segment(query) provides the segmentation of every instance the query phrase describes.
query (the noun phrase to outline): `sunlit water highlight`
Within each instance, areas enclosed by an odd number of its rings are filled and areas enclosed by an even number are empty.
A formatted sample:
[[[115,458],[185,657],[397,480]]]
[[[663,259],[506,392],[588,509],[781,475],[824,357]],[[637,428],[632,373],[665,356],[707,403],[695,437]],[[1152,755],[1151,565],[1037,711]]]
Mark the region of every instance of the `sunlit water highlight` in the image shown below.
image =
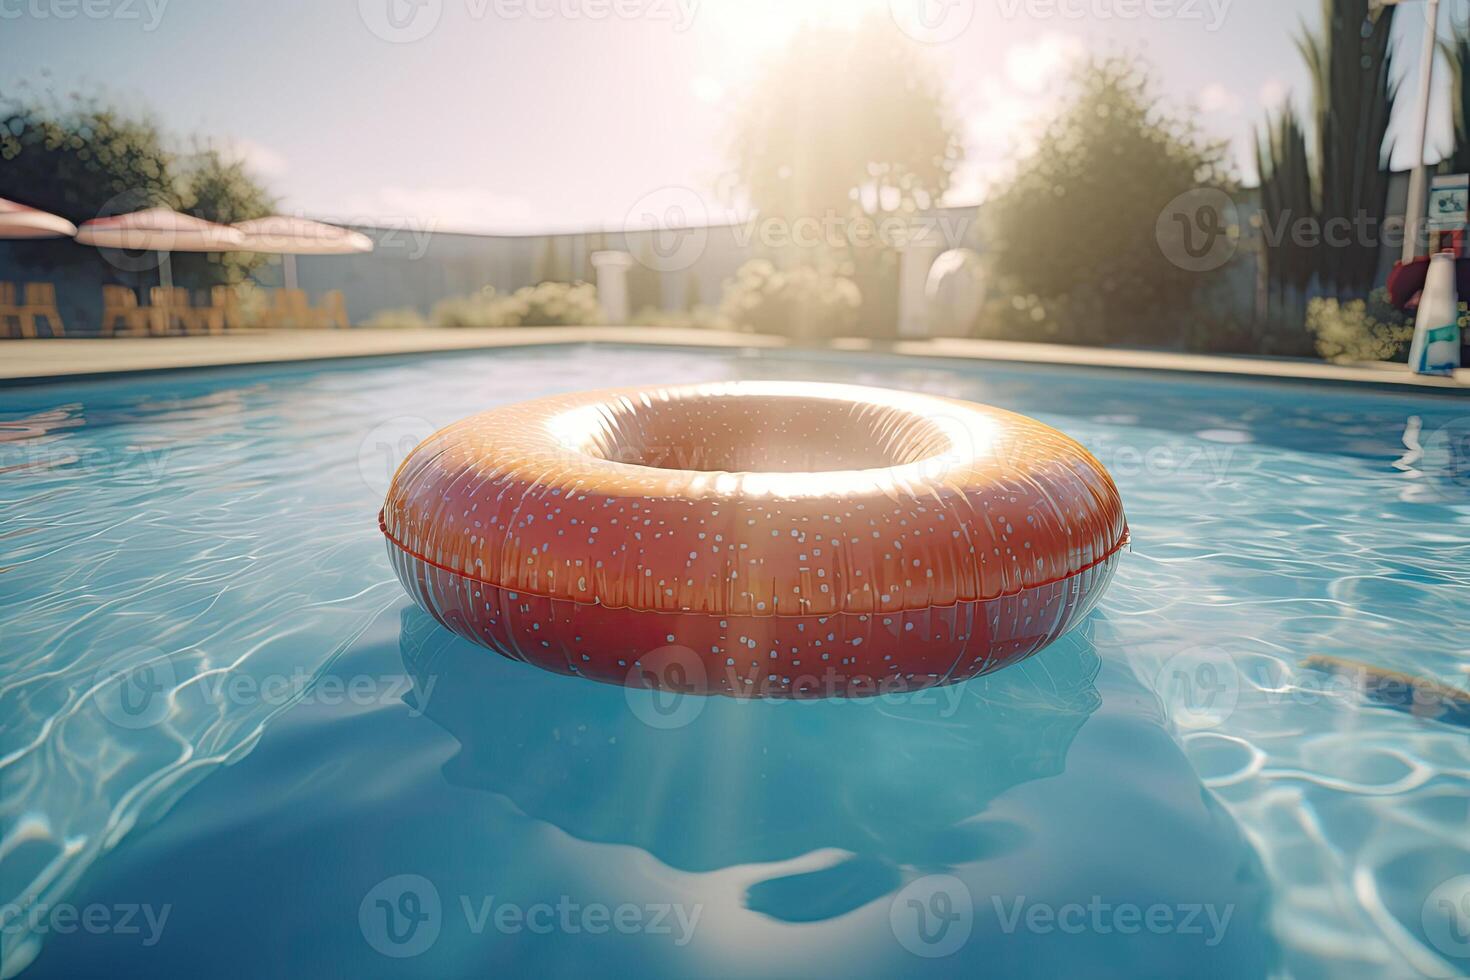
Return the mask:
[[[530,350],[317,368],[230,371],[0,390],[0,815],[0,901],[12,917],[3,934],[5,975],[562,975],[1143,975],[1450,976],[1470,970],[1470,899],[1461,908],[1458,876],[1470,875],[1470,731],[1379,703],[1298,664],[1312,654],[1369,662],[1464,690],[1470,570],[1470,415],[1459,402],[1354,391],[818,356],[579,348]],[[374,519],[394,461],[433,428],[494,404],[587,387],[743,378],[807,379],[900,387],[986,402],[1035,416],[1077,437],[1115,472],[1134,540],[1100,609],[1084,627],[1023,666],[919,698],[801,704],[702,700],[671,720],[647,696],[538,672],[457,641],[410,605],[391,573]],[[581,906],[669,907],[668,928],[507,930],[483,910],[562,900]],[[384,886],[402,913],[400,874],[428,883],[440,905],[432,939],[411,957],[373,916]],[[60,904],[170,908],[156,943],[120,929],[64,931],[41,913]],[[1027,912],[1089,906],[1199,908],[1200,929],[1132,929],[1109,910],[1072,931]]]

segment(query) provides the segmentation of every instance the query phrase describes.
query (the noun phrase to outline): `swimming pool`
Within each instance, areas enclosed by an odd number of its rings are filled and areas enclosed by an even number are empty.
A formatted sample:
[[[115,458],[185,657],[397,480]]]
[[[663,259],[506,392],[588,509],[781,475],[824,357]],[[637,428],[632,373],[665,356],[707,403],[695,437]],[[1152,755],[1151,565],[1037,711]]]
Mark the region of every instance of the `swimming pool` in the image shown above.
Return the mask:
[[[1,895],[5,976],[518,975],[758,976],[1141,975],[1449,976],[1470,970],[1470,731],[1378,702],[1299,662],[1313,655],[1365,661],[1464,690],[1470,566],[1470,414],[1463,401],[1341,389],[796,353],[704,352],[583,346],[331,365],[189,373],[0,390],[0,571]],[[414,608],[393,577],[375,519],[394,461],[434,428],[491,405],[580,388],[757,377],[871,383],[987,402],[1035,416],[1079,438],[1112,470],[1126,502],[1134,542],[1099,610],[1077,631],[1026,663],[958,686],[872,700],[805,703],[691,699],[679,704],[534,670],[458,641]]]

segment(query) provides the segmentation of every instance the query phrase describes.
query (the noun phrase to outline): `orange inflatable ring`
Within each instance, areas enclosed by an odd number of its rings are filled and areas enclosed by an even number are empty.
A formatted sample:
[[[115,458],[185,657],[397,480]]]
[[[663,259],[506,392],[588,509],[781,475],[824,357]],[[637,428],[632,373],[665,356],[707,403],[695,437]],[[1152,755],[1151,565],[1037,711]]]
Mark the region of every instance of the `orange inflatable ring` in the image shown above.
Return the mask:
[[[1119,493],[1104,467],[1074,440],[1030,418],[972,403],[876,388],[784,382],[733,382],[562,395],[497,408],[442,429],[411,452],[394,477],[380,519],[395,571],[412,598],[447,627],[510,658],[598,681],[742,696],[796,697],[872,695],[960,681],[1011,664],[1037,651],[1079,622],[1103,592],[1128,533]]]

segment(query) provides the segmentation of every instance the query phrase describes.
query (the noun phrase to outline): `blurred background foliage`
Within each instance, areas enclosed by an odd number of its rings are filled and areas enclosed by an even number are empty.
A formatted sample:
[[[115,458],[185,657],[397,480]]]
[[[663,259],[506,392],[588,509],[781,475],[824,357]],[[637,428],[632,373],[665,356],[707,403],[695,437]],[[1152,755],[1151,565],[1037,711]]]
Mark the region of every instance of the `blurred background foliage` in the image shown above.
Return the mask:
[[[1297,43],[1310,71],[1315,168],[1311,206],[1322,227],[1365,227],[1370,220],[1378,230],[1373,237],[1355,232],[1345,243],[1311,249],[1317,284],[1323,293],[1341,298],[1364,298],[1373,288],[1379,261],[1377,238],[1387,213],[1389,147],[1385,142],[1395,98],[1391,38],[1395,7],[1373,9],[1374,0],[1322,0],[1322,27],[1316,32],[1304,30]]]
[[[795,246],[765,249],[761,256],[781,268],[804,264],[822,269],[842,266],[840,276],[854,280],[864,298],[853,320],[853,331],[868,336],[891,336],[896,324],[898,258],[891,242],[852,242],[858,221],[889,216],[912,217],[939,205],[964,154],[960,126],[946,96],[944,84],[914,43],[899,33],[891,18],[869,17],[853,31],[814,27],[799,30],[786,49],[768,64],[737,106],[731,124],[735,186],[763,220],[782,221],[789,230],[803,219],[825,228],[844,225],[838,240],[815,248]],[[820,334],[831,326],[826,318],[822,323],[796,328],[805,334]],[[841,307],[828,312],[841,317]]]
[[[447,298],[434,305],[428,317],[409,307],[381,311],[363,325],[378,328],[419,328],[429,326],[467,328],[574,325],[602,323],[595,286],[582,282],[569,283],[545,281],[536,285],[523,287],[507,295],[487,286],[471,295]]]
[[[60,98],[0,94],[0,195],[62,216],[78,225],[89,219],[154,207],[169,207],[213,222],[231,223],[270,214],[275,200],[241,163],[216,147],[198,144],[181,152],[174,148],[151,118],[104,105],[96,98],[77,95]],[[102,282],[119,282],[136,286],[157,284],[154,269],[121,271],[100,251],[65,240],[33,242],[22,255],[35,268],[87,265]],[[238,283],[266,257],[255,253],[177,254],[172,258],[178,281],[197,287]]]
[[[1234,190],[1226,162],[1227,144],[1204,139],[1184,116],[1161,102],[1145,64],[1128,57],[1087,60],[1073,73],[1065,106],[1044,130],[1034,153],[1019,162],[1012,177],[993,191],[987,210],[986,245],[1002,293],[1036,298],[1024,309],[1039,331],[1045,323],[1046,338],[1076,343],[1166,344],[1178,338],[1182,315],[1210,277],[1175,265],[1159,250],[1157,220],[1174,198],[1199,188]]]
[[[781,269],[764,259],[754,259],[743,264],[734,279],[726,284],[720,311],[726,321],[734,327],[764,333],[782,333],[784,325],[797,325],[793,336],[801,340],[820,340],[854,335],[863,296],[856,282],[833,269],[799,265]]]
[[[979,207],[946,211],[980,232],[960,243],[980,253],[961,266],[987,298],[973,322],[945,325],[945,333],[1021,340],[1156,347],[1226,353],[1402,357],[1405,318],[1372,292],[1380,279],[1389,180],[1386,136],[1395,101],[1391,8],[1369,18],[1370,0],[1323,0],[1320,26],[1297,39],[1312,82],[1303,105],[1288,99],[1264,118],[1253,142],[1260,187],[1239,188],[1224,143],[1205,137],[1192,123],[1191,109],[1160,96],[1146,61],[1130,56],[1092,57],[1055,82],[1064,95],[1050,118],[1036,120],[1036,144],[993,184]],[[698,269],[657,272],[646,237],[634,246],[627,286],[634,321],[757,330],[816,340],[839,335],[893,337],[898,323],[900,243],[853,234],[859,226],[936,214],[963,159],[962,129],[947,86],[926,53],[881,16],[849,29],[805,27],[763,65],[727,112],[730,172],[725,204],[791,230],[804,218],[839,234],[816,245],[752,241],[730,279],[701,282]],[[58,213],[76,222],[161,204],[222,224],[263,216],[277,206],[270,192],[227,147],[172,139],[145,113],[110,107],[96,97],[38,95],[28,90],[0,95],[0,195]],[[619,234],[589,231],[577,250],[553,235],[538,244],[526,270],[537,285],[510,291],[483,290],[442,300],[427,316],[411,310],[382,310],[378,325],[503,326],[598,322],[591,253],[624,246]],[[1242,247],[1226,266],[1202,273],[1178,268],[1161,251],[1156,225],[1167,203],[1195,189],[1219,190],[1238,201]],[[1455,143],[1440,170],[1470,172],[1470,27],[1462,26],[1440,53],[1450,66]],[[63,241],[35,243],[11,253],[38,267],[86,266],[102,281],[152,286],[155,271],[121,272],[94,250]],[[174,256],[175,278],[193,288],[247,280],[268,258],[247,252]],[[1290,230],[1336,221],[1373,231],[1330,246],[1305,242]]]
[[[733,119],[733,160],[739,184],[761,215],[785,218],[884,212],[913,213],[935,206],[942,197],[963,154],[958,124],[946,100],[942,81],[887,18],[870,18],[854,31],[809,27],[799,32],[744,96]]]

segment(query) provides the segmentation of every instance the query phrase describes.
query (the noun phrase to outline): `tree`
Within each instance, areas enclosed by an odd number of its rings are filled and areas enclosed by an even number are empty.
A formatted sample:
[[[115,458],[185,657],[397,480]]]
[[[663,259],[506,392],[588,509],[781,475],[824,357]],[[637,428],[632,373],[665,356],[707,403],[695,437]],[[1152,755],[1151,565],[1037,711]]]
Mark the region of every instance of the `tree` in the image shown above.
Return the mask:
[[[1157,237],[1158,218],[1178,196],[1204,188],[1229,189],[1225,143],[1203,140],[1190,123],[1173,114],[1157,99],[1147,68],[1131,58],[1111,57],[1085,61],[1070,79],[1071,97],[1043,132],[1036,150],[985,207],[991,226],[995,274],[1014,294],[1045,298],[1054,309],[1071,310],[1070,320],[1057,333],[1086,342],[1173,342],[1179,338],[1190,299],[1211,277],[1176,265],[1162,253]]]
[[[940,82],[920,59],[913,45],[886,20],[870,19],[854,31],[805,27],[765,70],[737,112],[734,130],[735,173],[761,215],[787,217],[846,215],[853,210],[905,212],[930,208],[943,196],[963,149]]]
[[[1254,151],[1260,183],[1263,252],[1262,257],[1269,281],[1277,295],[1278,303],[1295,308],[1304,298],[1313,277],[1317,256],[1292,231],[1303,222],[1315,222],[1317,218],[1306,138],[1299,116],[1288,102],[1274,120],[1268,120],[1265,134],[1254,133]]]
[[[783,219],[792,233],[801,219],[815,220],[820,242],[816,248],[785,247],[770,254],[779,265],[801,264],[852,275],[865,299],[859,314],[859,332],[870,335],[891,334],[896,327],[897,262],[893,243],[878,236],[863,237],[875,224],[858,230],[857,219],[910,216],[938,205],[963,154],[959,131],[940,81],[920,55],[918,46],[885,18],[868,18],[856,30],[804,27],[762,73],[735,114],[733,133],[734,175],[762,219]]]
[[[157,206],[176,208],[209,220],[229,223],[268,214],[273,201],[240,164],[207,147],[184,159],[169,149],[157,125],[145,116],[130,116],[92,100],[76,97],[63,101],[0,97],[0,196],[62,215],[77,224],[89,219]],[[28,243],[23,259],[50,269],[81,266],[100,281],[142,281],[146,276],[127,276],[103,252],[64,241]],[[176,279],[182,284],[200,286],[236,281],[260,256],[236,253],[223,256],[184,256],[175,256]]]
[[[61,215],[76,224],[103,214],[114,214],[152,206],[179,207],[181,195],[172,171],[172,159],[154,122],[145,118],[130,118],[87,99],[74,98],[68,102],[22,102],[0,96],[0,161],[0,196]],[[98,250],[80,248],[68,240],[34,242],[20,255],[38,265],[50,268],[81,264],[92,267],[105,281],[117,281],[119,273]]]
[[[1297,42],[1312,77],[1317,169],[1316,208],[1324,234],[1333,228],[1381,227],[1386,212],[1389,177],[1385,164],[1388,148],[1384,145],[1396,91],[1392,78],[1390,38],[1394,7],[1370,18],[1373,0],[1322,0],[1322,28],[1316,33],[1304,32]],[[1377,274],[1379,245],[1378,237],[1352,233],[1347,240],[1316,249],[1319,286],[1343,298],[1368,296]]]
[[[275,209],[276,201],[249,173],[243,161],[227,157],[214,147],[207,147],[188,159],[179,162],[184,210],[197,217],[225,225],[267,216]],[[262,253],[242,252],[178,253],[171,260],[177,281],[201,286],[238,283],[267,259]]]

